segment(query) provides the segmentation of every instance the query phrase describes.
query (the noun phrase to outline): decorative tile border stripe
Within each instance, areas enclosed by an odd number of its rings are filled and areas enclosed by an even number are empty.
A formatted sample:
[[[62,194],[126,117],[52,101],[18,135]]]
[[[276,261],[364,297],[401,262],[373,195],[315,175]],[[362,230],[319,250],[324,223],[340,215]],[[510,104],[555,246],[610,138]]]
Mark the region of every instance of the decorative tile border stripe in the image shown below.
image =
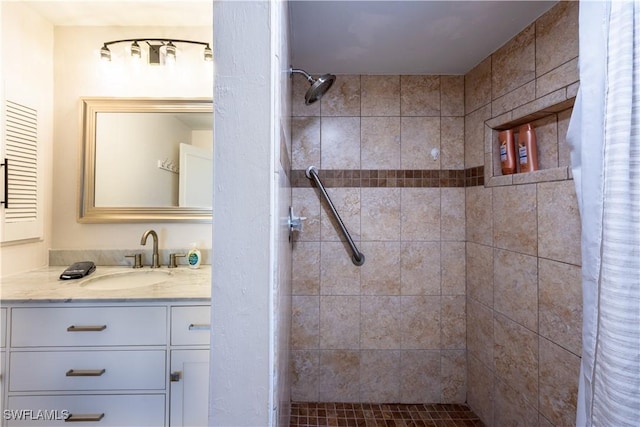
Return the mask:
[[[390,188],[399,187],[440,187],[445,188],[484,185],[484,165],[464,170],[330,170],[318,170],[320,178],[325,187],[359,187],[363,188],[382,187]],[[291,186],[295,188],[312,187],[312,182],[305,176],[305,170],[291,170]]]

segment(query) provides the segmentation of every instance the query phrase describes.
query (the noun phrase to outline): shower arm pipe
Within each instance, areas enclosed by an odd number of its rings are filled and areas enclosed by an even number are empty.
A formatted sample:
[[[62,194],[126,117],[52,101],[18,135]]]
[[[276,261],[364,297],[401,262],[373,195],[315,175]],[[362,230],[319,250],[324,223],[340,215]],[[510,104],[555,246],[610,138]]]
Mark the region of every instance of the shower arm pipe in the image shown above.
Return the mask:
[[[359,251],[339,215],[319,177],[316,169],[313,165],[306,169],[306,177],[314,181],[324,197],[328,204],[341,229],[341,230],[351,249],[352,253],[352,261],[354,265],[359,266],[363,265],[365,261],[365,255]]]
[[[314,83],[314,79],[313,78],[310,74],[303,70],[302,69],[290,68],[289,70],[291,74],[296,73],[302,74],[307,80],[308,82],[313,83]]]

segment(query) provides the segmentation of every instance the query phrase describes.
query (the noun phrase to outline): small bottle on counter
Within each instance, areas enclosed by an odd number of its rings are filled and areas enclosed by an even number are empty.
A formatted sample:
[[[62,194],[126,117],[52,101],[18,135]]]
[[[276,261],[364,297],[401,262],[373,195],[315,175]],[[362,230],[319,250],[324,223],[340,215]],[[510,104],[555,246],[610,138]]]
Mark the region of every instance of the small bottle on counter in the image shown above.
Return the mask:
[[[199,268],[201,263],[201,253],[197,248],[196,243],[192,243],[192,248],[188,251],[187,255],[187,259],[188,265],[190,268],[195,269]]]

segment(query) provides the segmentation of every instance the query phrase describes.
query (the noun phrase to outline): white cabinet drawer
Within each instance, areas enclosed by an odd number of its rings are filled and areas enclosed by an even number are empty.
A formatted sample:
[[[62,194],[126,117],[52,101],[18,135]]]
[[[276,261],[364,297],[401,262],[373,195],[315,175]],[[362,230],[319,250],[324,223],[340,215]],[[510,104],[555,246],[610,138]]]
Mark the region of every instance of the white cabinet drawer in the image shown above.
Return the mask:
[[[210,306],[175,306],[171,308],[171,345],[208,345],[210,342]]]
[[[162,350],[124,350],[122,351],[60,351],[38,352],[12,352],[10,362],[9,391],[50,391],[57,390],[64,391],[87,390],[165,390],[166,352]]]
[[[161,394],[146,394],[144,395],[86,395],[42,396],[11,396],[8,400],[8,409],[3,412],[3,416],[8,420],[6,426],[67,426],[71,425],[63,419],[69,414],[72,420],[82,416],[96,421],[77,421],[72,423],[73,427],[88,426],[96,427],[115,426],[157,427],[165,425],[165,396]]]
[[[6,346],[6,336],[7,314],[7,309],[5,308],[1,308],[0,311],[0,347],[3,348]]]
[[[11,346],[16,347],[67,346],[101,346],[124,345],[161,345],[166,343],[166,307],[56,307],[54,308],[15,308],[12,312],[11,337]]]

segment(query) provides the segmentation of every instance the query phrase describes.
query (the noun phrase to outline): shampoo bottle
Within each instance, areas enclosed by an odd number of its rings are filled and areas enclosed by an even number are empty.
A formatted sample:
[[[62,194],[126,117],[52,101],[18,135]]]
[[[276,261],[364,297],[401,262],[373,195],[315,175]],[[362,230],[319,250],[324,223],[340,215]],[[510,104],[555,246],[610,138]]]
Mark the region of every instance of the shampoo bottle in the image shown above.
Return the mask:
[[[499,141],[499,148],[502,174],[505,175],[512,174],[516,172],[517,165],[513,129],[502,131],[498,135]]]
[[[201,261],[201,253],[197,248],[195,243],[192,243],[192,247],[187,254],[187,260],[189,267],[195,269],[199,268]]]
[[[521,126],[520,125],[518,139],[518,151],[520,171],[521,173],[534,171],[538,170],[537,146],[535,133],[531,124],[526,124]]]

